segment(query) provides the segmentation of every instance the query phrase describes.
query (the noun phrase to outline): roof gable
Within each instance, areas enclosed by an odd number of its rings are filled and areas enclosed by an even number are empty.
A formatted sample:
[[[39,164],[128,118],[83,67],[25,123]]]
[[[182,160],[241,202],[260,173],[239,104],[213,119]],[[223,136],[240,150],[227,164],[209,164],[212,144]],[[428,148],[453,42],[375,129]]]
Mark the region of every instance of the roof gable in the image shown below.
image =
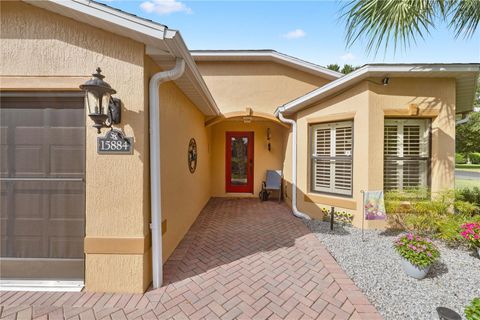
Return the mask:
[[[145,44],[147,53],[164,71],[174,66],[176,58],[184,59],[186,66],[185,73],[174,82],[205,115],[219,115],[219,110],[181,36],[179,31],[170,29],[163,25],[90,0],[50,0],[44,1],[22,0],[32,5],[107,31],[116,34],[130,38],[141,43]]]
[[[316,64],[272,50],[192,50],[191,53],[195,60],[196,61],[268,61],[277,63],[308,73],[330,80],[334,80],[343,76],[343,74],[326,68]]]
[[[464,112],[472,109],[474,96],[478,79],[480,72],[480,64],[370,64],[364,66],[345,76],[329,83],[324,86],[310,92],[277,108],[276,113],[281,112],[287,115],[290,115],[307,108],[320,101],[336,93],[346,89],[370,77],[419,77],[456,78],[456,112]]]

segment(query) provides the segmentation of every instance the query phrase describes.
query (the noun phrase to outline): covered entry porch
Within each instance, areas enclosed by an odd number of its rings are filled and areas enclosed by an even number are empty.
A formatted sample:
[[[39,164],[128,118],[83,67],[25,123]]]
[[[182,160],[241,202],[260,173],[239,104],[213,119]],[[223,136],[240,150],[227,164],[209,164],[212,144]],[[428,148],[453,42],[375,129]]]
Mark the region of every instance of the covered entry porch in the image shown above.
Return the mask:
[[[211,197],[257,197],[262,187],[262,182],[266,179],[266,170],[283,170],[287,146],[286,142],[290,131],[290,126],[282,122],[272,115],[254,111],[249,107],[244,111],[227,113],[209,120],[205,124],[210,133],[211,185]]]

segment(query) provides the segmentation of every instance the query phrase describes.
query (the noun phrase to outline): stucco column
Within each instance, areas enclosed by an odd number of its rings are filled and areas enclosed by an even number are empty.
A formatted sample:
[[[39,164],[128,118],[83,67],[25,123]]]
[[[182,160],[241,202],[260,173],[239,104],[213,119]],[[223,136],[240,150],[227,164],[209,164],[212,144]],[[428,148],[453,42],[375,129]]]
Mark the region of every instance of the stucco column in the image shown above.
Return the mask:
[[[384,146],[384,120],[385,118],[382,107],[376,103],[376,95],[373,91],[369,90],[368,113],[368,151],[369,155],[368,160],[368,177],[367,190],[383,190],[383,182],[384,152],[383,154]],[[368,84],[369,89],[373,84]]]
[[[447,190],[454,189],[455,183],[455,87],[454,83],[447,88],[449,88],[447,98],[441,102],[438,116],[432,119],[431,128],[431,190],[433,194],[439,192]]]
[[[122,100],[122,113],[121,123],[114,128],[120,129],[129,137],[134,137],[133,154],[97,154],[97,132],[91,126],[92,122],[86,115],[86,235],[84,243],[85,257],[85,286],[87,291],[125,292],[138,293],[144,292],[151,281],[151,244],[149,228],[149,198],[148,127],[146,105],[144,98],[144,75],[143,64],[132,65],[115,60],[110,64],[104,62],[101,66],[106,79],[117,92],[116,96]],[[107,129],[103,129],[101,135],[105,135]]]
[[[365,128],[368,132],[367,140],[368,142],[368,153],[366,165],[368,174],[364,186],[364,191],[372,191],[383,190],[384,162],[384,121],[385,117],[382,106],[379,102],[378,97],[373,86],[377,86],[379,85],[367,82],[368,92],[368,106],[367,110],[368,124]],[[385,221],[381,220],[365,220],[365,228],[383,228],[385,225]],[[360,193],[358,204],[359,202],[358,211],[359,217],[362,218],[364,214],[363,209],[363,195]]]

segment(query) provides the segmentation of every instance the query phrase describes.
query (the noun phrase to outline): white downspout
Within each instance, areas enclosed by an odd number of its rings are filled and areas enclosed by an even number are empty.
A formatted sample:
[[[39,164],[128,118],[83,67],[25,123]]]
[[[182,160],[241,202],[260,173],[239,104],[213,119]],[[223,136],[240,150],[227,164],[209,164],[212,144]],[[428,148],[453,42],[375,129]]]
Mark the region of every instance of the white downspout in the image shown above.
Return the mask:
[[[282,113],[284,111],[280,108],[276,113],[279,118],[282,122],[287,123],[292,125],[292,212],[296,217],[311,220],[310,216],[302,212],[297,209],[297,125],[296,121],[291,119],[285,118]]]
[[[184,73],[185,67],[185,63],[183,59],[177,57],[175,67],[170,70],[159,72],[153,75],[149,83],[149,103],[150,147],[150,186],[151,208],[151,225],[150,225],[152,236],[152,260],[153,288],[158,288],[162,285],[163,279],[162,250],[162,230],[161,226],[162,222],[161,205],[161,187],[160,152],[160,108],[159,87],[161,83],[177,79]]]

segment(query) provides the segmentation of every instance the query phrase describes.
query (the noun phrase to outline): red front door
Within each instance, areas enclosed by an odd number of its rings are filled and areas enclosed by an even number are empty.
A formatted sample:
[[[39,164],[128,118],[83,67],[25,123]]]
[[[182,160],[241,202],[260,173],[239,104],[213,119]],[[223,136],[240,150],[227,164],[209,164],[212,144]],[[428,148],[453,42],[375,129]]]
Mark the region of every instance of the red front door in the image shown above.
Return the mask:
[[[226,132],[226,192],[239,193],[253,193],[253,177],[254,163],[253,159],[254,141],[254,132]]]

